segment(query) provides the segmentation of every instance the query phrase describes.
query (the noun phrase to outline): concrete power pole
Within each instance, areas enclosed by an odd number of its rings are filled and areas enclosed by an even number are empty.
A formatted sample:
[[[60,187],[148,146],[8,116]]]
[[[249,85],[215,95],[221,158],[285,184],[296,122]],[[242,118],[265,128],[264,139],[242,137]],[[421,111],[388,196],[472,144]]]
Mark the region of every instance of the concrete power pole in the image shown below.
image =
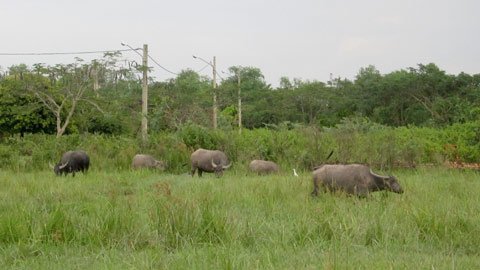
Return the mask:
[[[213,129],[217,129],[217,97],[216,86],[217,88],[216,79],[217,75],[216,66],[216,58],[214,55],[213,60],[213,64],[212,62],[208,62],[202,58],[197,56],[193,55],[193,58],[201,61],[212,67],[213,71],[212,89],[213,95],[213,103],[212,107],[213,113],[212,117]]]
[[[144,43],[143,47],[142,66],[143,71],[142,90],[142,109],[141,130],[142,140],[145,142],[148,138],[148,118],[147,120],[148,112],[148,45]]]
[[[217,129],[217,104],[216,81],[216,58],[214,55],[213,60],[213,100],[213,128],[216,129]]]

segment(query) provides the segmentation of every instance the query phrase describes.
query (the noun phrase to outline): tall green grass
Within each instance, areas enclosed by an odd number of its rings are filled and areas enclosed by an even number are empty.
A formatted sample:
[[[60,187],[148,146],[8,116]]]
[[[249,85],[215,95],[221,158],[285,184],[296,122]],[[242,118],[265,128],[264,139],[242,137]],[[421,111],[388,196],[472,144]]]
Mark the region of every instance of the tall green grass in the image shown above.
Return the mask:
[[[0,170],[0,267],[4,269],[60,269],[85,268],[182,269],[186,268],[215,269],[301,268],[312,269],[378,268],[439,269],[475,269],[480,267],[480,197],[477,193],[480,188],[480,175],[475,172],[438,169],[403,170],[394,172],[405,190],[404,194],[378,192],[365,199],[338,194],[321,193],[316,199],[310,196],[312,186],[310,172],[302,172],[299,178],[284,174],[261,177],[248,175],[243,172],[228,171],[220,180],[209,174],[202,178],[147,171],[107,171],[92,169],[88,174],[71,177],[56,177],[49,170],[20,173]]]
[[[23,137],[15,136],[4,138],[0,141],[0,168],[23,172],[30,172],[47,169],[50,164],[58,162],[63,152],[75,149],[83,149],[90,155],[92,168],[99,170],[122,170],[130,167],[132,158],[137,153],[150,154],[167,162],[167,173],[181,173],[189,171],[189,158],[191,153],[198,148],[215,149],[223,150],[234,163],[233,170],[244,171],[248,163],[254,159],[263,159],[275,161],[288,172],[293,168],[308,170],[319,164],[324,163],[329,153],[333,150],[334,154],[327,162],[356,162],[367,163],[379,168],[388,169],[405,166],[413,166],[426,163],[433,164],[440,164],[445,160],[458,160],[466,162],[478,162],[480,158],[480,125],[476,123],[459,124],[443,129],[409,127],[391,128],[368,122],[346,122],[333,128],[323,130],[311,127],[307,127],[290,130],[271,130],[267,129],[245,130],[240,134],[236,131],[209,130],[192,124],[185,125],[178,132],[151,134],[148,142],[144,143],[137,138],[125,136],[111,136],[91,134],[77,135],[67,135],[55,140],[54,136],[38,134],[27,134]]]

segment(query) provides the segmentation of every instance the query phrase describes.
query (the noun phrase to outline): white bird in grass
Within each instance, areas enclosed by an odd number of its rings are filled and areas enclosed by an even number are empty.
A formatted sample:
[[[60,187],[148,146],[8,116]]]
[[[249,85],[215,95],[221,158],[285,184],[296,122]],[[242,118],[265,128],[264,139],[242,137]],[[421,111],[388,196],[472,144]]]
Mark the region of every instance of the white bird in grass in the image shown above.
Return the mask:
[[[294,167],[293,172],[294,176],[297,177],[298,177],[298,175]]]

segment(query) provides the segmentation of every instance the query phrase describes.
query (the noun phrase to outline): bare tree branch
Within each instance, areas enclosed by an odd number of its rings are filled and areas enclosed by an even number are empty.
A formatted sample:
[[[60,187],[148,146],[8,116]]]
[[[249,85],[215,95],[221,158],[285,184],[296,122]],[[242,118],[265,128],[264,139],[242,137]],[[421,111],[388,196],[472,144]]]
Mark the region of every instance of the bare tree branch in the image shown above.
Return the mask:
[[[417,101],[428,111],[429,111],[433,118],[441,119],[440,115],[431,108],[432,105],[427,104],[428,98],[424,97],[425,101],[421,99],[413,94],[409,93],[409,95]],[[429,102],[428,103],[432,103],[430,102]]]
[[[105,113],[101,108],[99,105],[92,101],[91,100],[82,98],[83,99],[79,99],[79,100],[84,101],[91,104],[93,106],[100,112],[103,114],[105,114]]]
[[[51,101],[49,96],[42,96],[41,93],[32,91],[35,95],[49,110],[55,114],[59,110],[60,106],[54,101],[53,102]]]

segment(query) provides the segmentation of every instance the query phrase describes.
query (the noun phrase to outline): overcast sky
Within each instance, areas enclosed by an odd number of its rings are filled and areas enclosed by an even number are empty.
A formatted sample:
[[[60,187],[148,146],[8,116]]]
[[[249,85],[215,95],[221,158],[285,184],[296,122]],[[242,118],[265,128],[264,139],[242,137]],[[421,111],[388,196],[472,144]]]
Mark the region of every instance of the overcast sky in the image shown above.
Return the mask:
[[[231,66],[250,66],[260,68],[268,83],[277,86],[281,76],[306,80],[328,81],[331,72],[336,77],[353,79],[361,67],[373,65],[383,73],[433,62],[448,73],[457,74],[462,71],[472,74],[480,73],[480,1],[472,0],[337,0],[235,0],[176,0],[164,1],[84,0],[80,1],[60,0],[0,0],[0,24],[1,34],[0,53],[59,52],[122,49],[120,42],[125,42],[136,48],[148,43],[151,56],[167,69],[177,72],[184,69],[200,70],[205,64],[192,58],[193,53],[209,61],[216,55],[218,71],[225,71]],[[74,56],[0,56],[0,66],[4,68],[21,63],[30,65],[34,63],[74,63]],[[150,62],[154,69],[153,76],[158,80],[162,81],[175,76],[160,69]],[[125,57],[141,62],[140,56],[128,52]],[[85,61],[102,55],[80,55]],[[200,73],[208,76],[212,69],[206,69]]]

